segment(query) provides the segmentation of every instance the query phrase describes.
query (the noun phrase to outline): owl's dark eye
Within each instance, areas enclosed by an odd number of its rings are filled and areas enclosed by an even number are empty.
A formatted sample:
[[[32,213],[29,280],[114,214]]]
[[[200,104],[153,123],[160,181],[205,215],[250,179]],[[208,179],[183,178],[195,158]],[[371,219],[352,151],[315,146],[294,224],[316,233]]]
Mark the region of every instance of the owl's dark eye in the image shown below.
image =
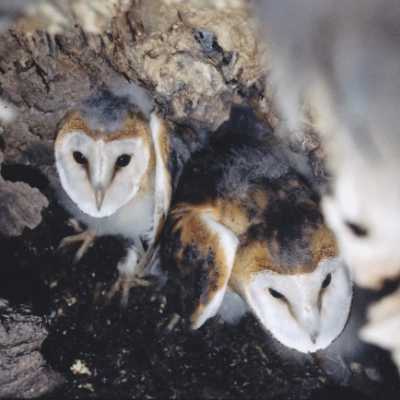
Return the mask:
[[[116,161],[116,166],[119,167],[125,167],[129,164],[131,160],[131,156],[126,154],[122,154],[124,155],[119,156]]]
[[[277,291],[271,288],[269,288],[269,293],[275,298],[280,299],[284,299],[285,297],[284,295]]]
[[[74,151],[73,153],[73,157],[76,162],[81,165],[86,165],[88,164],[88,160],[87,159],[82,153],[78,151]]]
[[[332,276],[331,278],[331,273],[328,273],[323,282],[322,283],[321,287],[324,288],[326,288],[331,282]]]
[[[368,231],[364,226],[354,223],[347,221],[345,224],[351,231],[355,236],[360,237],[365,237],[368,235]]]

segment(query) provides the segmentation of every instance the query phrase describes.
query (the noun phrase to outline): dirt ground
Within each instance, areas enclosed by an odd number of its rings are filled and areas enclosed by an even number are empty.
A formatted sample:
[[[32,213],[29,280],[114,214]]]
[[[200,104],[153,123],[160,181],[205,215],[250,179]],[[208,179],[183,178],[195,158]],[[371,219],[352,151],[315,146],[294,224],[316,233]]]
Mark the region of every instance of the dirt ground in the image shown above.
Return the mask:
[[[168,283],[163,288],[156,284],[146,288],[132,289],[127,310],[121,311],[117,297],[107,304],[106,295],[117,275],[116,264],[124,253],[123,243],[118,238],[106,237],[99,239],[78,263],[73,263],[76,246],[58,249],[61,238],[75,233],[68,223],[69,217],[53,199],[44,214],[44,221],[34,230],[26,230],[21,237],[10,239],[1,239],[0,296],[10,300],[11,304],[30,303],[35,314],[45,316],[49,333],[41,350],[50,365],[66,377],[66,382],[58,391],[43,398],[120,398],[251,399],[399,399],[400,383],[396,370],[387,353],[357,341],[355,331],[362,321],[365,304],[376,295],[356,289],[352,316],[345,332],[340,339],[326,350],[313,355],[304,355],[285,349],[271,338],[250,314],[237,325],[228,325],[216,318],[197,331],[191,331],[187,323],[176,314],[176,301]],[[10,167],[1,172],[10,180],[24,180],[43,191],[49,199],[53,198],[48,182],[39,174],[24,168]]]

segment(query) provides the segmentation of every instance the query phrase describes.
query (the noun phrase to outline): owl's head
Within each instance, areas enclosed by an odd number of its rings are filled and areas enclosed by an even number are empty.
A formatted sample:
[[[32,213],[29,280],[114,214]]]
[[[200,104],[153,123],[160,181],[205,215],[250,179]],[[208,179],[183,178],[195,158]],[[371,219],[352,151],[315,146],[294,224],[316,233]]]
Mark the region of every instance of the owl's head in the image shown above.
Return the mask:
[[[78,110],[69,113],[60,123],[55,145],[56,166],[62,186],[70,198],[84,213],[96,218],[109,216],[125,205],[136,195],[149,184],[150,173],[154,168],[154,152],[152,144],[150,125],[155,116],[151,114],[150,119],[139,111],[127,111],[123,120],[117,125],[108,126],[102,123],[95,124],[87,119],[82,111]]]
[[[391,279],[399,277],[400,255],[399,248],[400,226],[398,218],[400,214],[400,188],[398,180],[399,162],[393,157],[394,163],[389,157],[376,163],[354,152],[340,167],[336,168],[335,180],[331,192],[325,195],[322,202],[325,217],[327,222],[336,235],[341,253],[352,269],[354,278],[358,285],[371,288],[379,288],[386,279]]]
[[[321,260],[315,269],[307,273],[295,274],[281,274],[266,270],[253,274],[243,291],[243,295],[252,310],[266,329],[280,342],[284,345],[304,353],[313,352],[325,348],[334,341],[345,327],[349,314],[352,296],[352,285],[349,271],[343,261],[339,258],[330,258]]]
[[[257,222],[248,228],[237,251],[229,285],[244,300],[266,329],[283,345],[306,353],[325,348],[337,338],[344,328],[348,319],[352,300],[352,280],[347,266],[339,256],[337,243],[332,232],[325,224],[317,203],[306,195],[306,186],[290,180],[286,183],[281,177],[280,184],[282,194],[275,196],[276,191],[268,190],[269,200],[262,215],[264,220],[261,225]],[[282,196],[285,188],[287,196]]]

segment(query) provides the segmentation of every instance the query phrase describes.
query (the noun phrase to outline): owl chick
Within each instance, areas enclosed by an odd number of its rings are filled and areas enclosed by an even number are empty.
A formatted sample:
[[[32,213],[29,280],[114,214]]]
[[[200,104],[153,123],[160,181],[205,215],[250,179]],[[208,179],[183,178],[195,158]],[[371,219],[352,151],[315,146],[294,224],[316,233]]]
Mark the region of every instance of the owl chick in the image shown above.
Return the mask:
[[[131,244],[126,258],[118,266],[120,275],[111,292],[111,296],[118,290],[122,289],[122,303],[126,305],[130,287],[136,284],[147,284],[141,277],[147,273],[147,265],[152,255],[154,242],[161,229],[169,207],[171,192],[171,176],[167,166],[170,145],[166,123],[155,114],[146,103],[140,107],[132,103],[132,98],[106,90],[97,96],[83,102],[80,107],[68,113],[59,125],[55,146],[56,166],[61,185],[59,192],[62,203],[73,216],[87,227],[87,232],[64,239],[63,245],[76,241],[84,241],[76,257],[81,257],[94,237],[104,235],[119,235],[129,240]]]
[[[400,116],[399,112],[400,96],[400,9],[398,0],[297,0],[261,1],[257,12],[266,31],[273,79],[278,85],[277,96],[281,112],[294,129],[300,130],[298,122],[303,98],[312,106],[316,115],[316,127],[321,136],[329,167],[333,177],[330,190],[323,196],[322,207],[326,221],[336,236],[341,254],[351,269],[356,284],[369,288],[380,288],[386,281],[400,279],[400,226],[399,222],[400,212]],[[368,324],[359,333],[363,339],[390,350],[400,372],[400,342],[398,338],[400,314],[398,306],[399,290],[394,294],[384,298],[371,307]]]
[[[352,269],[355,282],[363,287],[378,288],[387,280],[399,278],[400,274],[400,253],[398,245],[400,234],[400,225],[397,219],[400,215],[400,186],[398,177],[400,166],[400,117],[398,112],[400,101],[400,41],[400,8],[397,0],[305,0],[298,1],[284,0],[259,2],[261,9],[257,10],[268,41],[272,75],[278,87],[277,96],[281,112],[290,123],[292,129],[299,131],[299,119],[304,99],[312,106],[316,117],[316,128],[321,135],[328,164],[333,177],[330,191],[324,195],[322,206],[326,221],[337,237],[341,254]]]
[[[201,327],[205,321],[223,310],[229,313],[229,320],[240,316],[245,308],[250,309],[266,329],[283,345],[306,353],[327,347],[343,330],[348,318],[352,297],[352,281],[347,267],[338,255],[337,245],[331,232],[324,224],[316,196],[303,176],[296,172],[292,158],[284,143],[277,140],[267,125],[246,108],[234,108],[229,121],[221,126],[213,135],[209,148],[196,154],[186,166],[173,199],[171,209],[161,241],[161,262],[180,295],[183,313],[188,316],[194,329]],[[233,294],[241,303],[231,302]]]

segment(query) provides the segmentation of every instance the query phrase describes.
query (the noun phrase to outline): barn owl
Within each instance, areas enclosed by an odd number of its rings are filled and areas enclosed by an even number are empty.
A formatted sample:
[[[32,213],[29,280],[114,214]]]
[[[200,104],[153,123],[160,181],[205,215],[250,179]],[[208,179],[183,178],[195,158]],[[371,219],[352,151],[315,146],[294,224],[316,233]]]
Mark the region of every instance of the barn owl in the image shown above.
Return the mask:
[[[331,189],[323,198],[323,208],[327,222],[336,234],[341,253],[353,270],[355,281],[363,287],[377,288],[387,279],[392,279],[400,274],[400,253],[398,246],[400,227],[396,217],[400,215],[400,185],[398,181],[400,141],[400,117],[398,111],[400,100],[400,44],[398,39],[400,32],[400,8],[396,0],[355,0],[350,3],[344,0],[302,0],[295,3],[286,0],[278,2],[264,1],[261,22],[266,31],[266,35],[271,53],[272,76],[277,83],[280,109],[294,130],[298,128],[302,99],[306,99],[314,109],[317,116],[316,127],[321,136],[327,155],[327,160],[334,179]]]
[[[111,292],[111,296],[121,288],[123,306],[127,301],[130,287],[136,284],[147,284],[141,277],[147,273],[147,266],[154,249],[153,244],[161,228],[169,208],[171,192],[171,176],[167,165],[170,145],[166,122],[150,111],[150,103],[143,102],[140,107],[133,104],[130,96],[105,91],[83,102],[80,107],[69,112],[59,125],[55,145],[56,166],[61,186],[59,192],[62,203],[77,220],[88,228],[86,232],[64,239],[63,245],[77,241],[84,241],[77,254],[77,258],[81,257],[96,236],[107,235],[119,235],[129,240],[131,245],[126,258],[118,266],[120,275]]]
[[[181,177],[162,236],[160,255],[163,268],[168,272],[170,281],[176,286],[182,301],[183,313],[188,316],[194,329],[201,327],[206,320],[219,313],[231,320],[237,319],[247,307],[277,340],[286,346],[306,353],[325,348],[341,333],[347,321],[352,299],[352,280],[347,266],[339,256],[333,233],[325,226],[315,195],[304,177],[293,168],[299,161],[272,134],[269,127],[246,108],[234,108],[230,120],[224,124],[212,136],[209,149],[197,153],[187,165]],[[240,302],[232,301],[232,293]]]
[[[293,130],[298,130],[300,112],[304,98],[316,113],[316,128],[321,137],[330,171],[333,178],[330,190],[323,196],[322,206],[326,222],[336,235],[341,254],[351,269],[356,284],[368,288],[380,288],[385,281],[400,278],[400,250],[398,245],[400,238],[400,183],[399,179],[400,163],[400,115],[398,111],[400,102],[400,8],[397,0],[303,0],[294,2],[289,0],[260,2],[261,9],[257,9],[269,48],[269,58],[273,79],[277,85],[277,97],[281,112]],[[400,312],[387,314],[386,319],[377,318],[377,313],[370,311],[371,329],[366,328],[362,336],[369,341],[391,350],[400,370],[400,344],[397,340],[398,333],[395,327],[400,324]],[[399,292],[389,298],[393,303],[392,312],[397,306],[396,296],[400,297]],[[381,303],[387,304],[384,298]]]

